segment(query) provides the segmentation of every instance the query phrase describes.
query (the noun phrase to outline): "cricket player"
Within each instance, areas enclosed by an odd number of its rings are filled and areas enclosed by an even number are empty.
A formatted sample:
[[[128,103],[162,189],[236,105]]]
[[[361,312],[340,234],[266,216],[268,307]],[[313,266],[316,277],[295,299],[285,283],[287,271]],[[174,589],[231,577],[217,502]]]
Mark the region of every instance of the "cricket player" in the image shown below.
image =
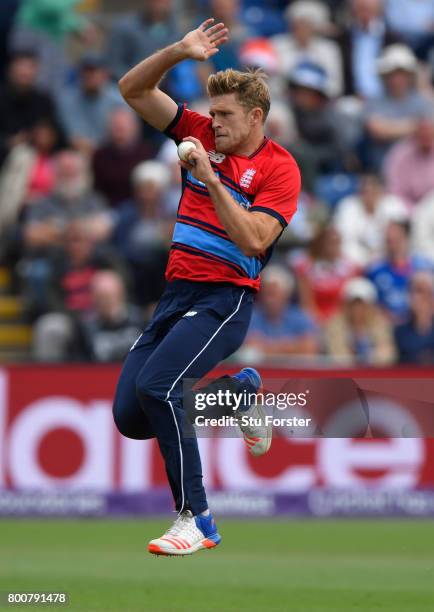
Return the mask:
[[[126,101],[144,120],[176,142],[191,141],[195,146],[185,161],[181,161],[182,191],[166,275],[167,287],[150,322],[132,348],[124,364],[117,387],[113,409],[115,422],[121,434],[134,439],[157,438],[178,515],[173,525],[165,534],[149,543],[149,553],[164,555],[186,555],[219,545],[221,538],[209,509],[203,484],[200,458],[196,436],[183,436],[183,378],[201,378],[241,346],[248,329],[254,296],[260,286],[260,273],[270,257],[274,245],[294,214],[300,187],[300,173],[290,153],[264,136],[264,125],[270,106],[270,94],[261,72],[244,73],[229,69],[209,76],[207,88],[210,104],[209,117],[203,116],[177,104],[157,86],[166,72],[185,59],[204,61],[213,56],[228,39],[228,31],[224,24],[208,19],[178,42],[152,55],[130,70],[118,83]],[[258,456],[267,451],[271,441],[271,429],[242,425],[243,435],[251,453]],[[230,378],[233,387],[258,393],[262,383],[259,374],[251,367]],[[242,406],[246,414],[253,413],[257,406]]]

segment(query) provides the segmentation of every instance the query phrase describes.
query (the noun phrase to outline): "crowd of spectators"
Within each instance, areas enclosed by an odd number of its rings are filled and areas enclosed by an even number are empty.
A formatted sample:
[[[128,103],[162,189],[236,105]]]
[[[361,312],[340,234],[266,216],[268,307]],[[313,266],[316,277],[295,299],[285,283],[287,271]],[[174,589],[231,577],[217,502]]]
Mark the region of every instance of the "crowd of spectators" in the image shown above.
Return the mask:
[[[33,326],[33,357],[41,361],[83,360],[104,361],[120,360],[137,337],[164,288],[164,275],[181,186],[175,145],[148,126],[127,107],[118,90],[117,80],[140,59],[177,39],[209,15],[225,22],[231,33],[230,41],[207,63],[182,62],[167,77],[161,85],[176,101],[186,101],[193,109],[207,113],[206,80],[211,72],[227,68],[262,68],[268,75],[273,100],[266,132],[294,155],[302,171],[303,187],[295,217],[281,238],[272,263],[265,270],[248,335],[238,357],[254,361],[349,365],[434,364],[434,0],[137,0],[135,13],[103,13],[104,2],[98,2],[100,13],[80,12],[78,0],[3,0],[0,10],[0,264],[11,269],[29,321]]]

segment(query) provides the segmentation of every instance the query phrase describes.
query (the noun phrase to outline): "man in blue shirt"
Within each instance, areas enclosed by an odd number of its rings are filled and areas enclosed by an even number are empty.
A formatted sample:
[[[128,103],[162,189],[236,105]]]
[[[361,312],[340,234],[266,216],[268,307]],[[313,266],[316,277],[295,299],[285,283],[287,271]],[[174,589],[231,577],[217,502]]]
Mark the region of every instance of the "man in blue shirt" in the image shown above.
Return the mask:
[[[415,254],[411,254],[409,241],[410,225],[407,221],[392,221],[386,231],[386,258],[367,269],[367,276],[374,284],[378,293],[378,302],[391,316],[397,322],[402,321],[407,315],[409,311],[409,284],[411,278],[416,271],[433,270],[433,263],[429,260]]]
[[[286,269],[278,265],[269,265],[262,275],[262,287],[259,301],[254,308],[246,343],[246,347],[255,351],[262,355],[273,356],[297,354],[298,355],[312,355],[318,352],[318,330],[309,316],[299,307],[290,303],[295,287],[294,279]]]
[[[410,315],[407,321],[395,328],[395,339],[399,354],[400,363],[420,365],[432,365],[434,361],[434,278],[431,272],[418,272],[412,277],[410,293]]]

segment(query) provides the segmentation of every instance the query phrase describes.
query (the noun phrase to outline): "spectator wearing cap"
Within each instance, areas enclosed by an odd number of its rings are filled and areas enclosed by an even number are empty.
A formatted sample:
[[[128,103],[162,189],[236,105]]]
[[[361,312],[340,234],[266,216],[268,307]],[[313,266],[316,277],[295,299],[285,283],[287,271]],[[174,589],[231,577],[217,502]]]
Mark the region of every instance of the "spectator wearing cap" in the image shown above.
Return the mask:
[[[53,99],[48,93],[40,89],[36,84],[39,64],[36,53],[31,50],[22,50],[13,53],[7,71],[7,81],[0,91],[0,164],[6,155],[16,144],[28,142],[30,130],[41,120],[47,120],[57,125],[57,116]]]
[[[138,165],[132,173],[133,193],[133,199],[120,206],[117,212],[117,220],[112,238],[113,244],[130,265],[133,277],[136,302],[148,306],[158,300],[164,287],[164,276],[170,245],[171,234],[173,229],[173,219],[167,216],[166,207],[166,195],[171,181],[170,170],[160,162],[152,161],[146,161]]]
[[[295,287],[294,277],[284,267],[274,264],[267,267],[262,276],[261,290],[253,312],[244,349],[249,349],[249,356],[254,354],[258,358],[265,358],[294,355],[313,355],[317,353],[319,348],[318,329],[311,318],[298,306],[292,303]]]
[[[329,10],[325,5],[314,0],[298,0],[297,2],[290,4],[285,14],[288,21],[289,33],[276,35],[271,40],[278,56],[281,75],[287,78],[298,64],[305,62],[309,62],[320,65],[328,76],[327,89],[327,95],[334,96],[340,95],[343,90],[343,78],[342,59],[339,47],[336,43],[321,36],[317,33],[326,28],[329,22]]]
[[[366,130],[370,141],[367,145],[367,163],[376,171],[380,170],[385,156],[393,144],[403,138],[412,136],[416,130],[417,120],[424,116],[431,115],[433,111],[432,102],[423,96],[416,88],[416,77],[418,66],[417,60],[411,49],[401,44],[395,44],[386,48],[377,63],[379,73],[382,77],[385,89],[385,93],[380,97],[367,103],[366,112]]]
[[[337,40],[340,46],[344,67],[345,95],[356,95],[364,99],[379,98],[383,92],[383,86],[376,67],[376,62],[384,47],[399,42],[399,37],[388,29],[384,16],[383,0],[350,0],[351,12],[349,20],[346,26],[342,31]]]
[[[368,279],[357,277],[348,281],[343,290],[343,302],[341,310],[327,324],[325,330],[326,345],[327,351],[333,361],[349,365],[364,365],[381,366],[388,365],[394,362],[396,353],[391,325],[387,318],[376,305],[377,292],[374,285]]]
[[[321,65],[308,62],[304,62],[297,65],[291,73],[289,80],[289,99],[291,103],[295,121],[297,136],[290,149],[301,168],[303,179],[304,189],[309,192],[313,191],[318,174],[332,172],[340,169],[340,160],[343,154],[340,137],[342,126],[329,97],[329,88],[327,75]]]
[[[434,279],[431,272],[418,272],[411,278],[410,291],[410,311],[409,318],[403,323],[395,327],[395,341],[398,349],[399,363],[403,364],[424,365],[434,365]]]
[[[156,152],[148,141],[143,141],[137,116],[128,109],[119,107],[111,112],[108,122],[108,138],[106,143],[96,150],[93,160],[94,185],[96,190],[105,196],[111,206],[115,207],[132,196],[131,187],[131,172],[139,163],[152,157]]]
[[[402,198],[408,204],[409,208],[414,209],[418,203],[434,189],[434,114],[430,117],[423,117],[417,120],[414,135],[394,145],[385,159],[383,167],[387,190]]]
[[[411,227],[409,222],[405,220],[392,220],[387,226],[385,236],[385,248],[386,252],[384,258],[368,267],[366,275],[376,287],[378,294],[378,303],[395,322],[400,322],[407,316],[409,309],[409,286],[412,275],[418,271],[433,271],[433,262],[417,253],[412,253],[410,247],[410,235]]]
[[[102,55],[95,53],[88,53],[81,61],[79,71],[79,82],[64,89],[59,95],[58,102],[60,115],[68,137],[73,147],[88,155],[93,154],[96,148],[104,143],[108,137],[109,118],[114,109],[125,106],[117,87],[110,83],[106,64]]]
[[[407,209],[405,203],[399,197],[385,193],[379,177],[372,175],[366,175],[361,178],[358,193],[345,198],[338,203],[334,216],[334,224],[342,238],[342,252],[345,258],[361,268],[365,267],[382,257],[384,253],[384,240],[385,230],[390,220],[407,217]]]
[[[327,225],[319,231],[310,243],[308,253],[301,252],[289,257],[289,263],[294,270],[297,277],[301,307],[306,311],[318,322],[324,322],[334,315],[340,307],[342,296],[342,290],[345,283],[357,273],[357,268],[343,256],[341,246],[341,236],[332,225]]]

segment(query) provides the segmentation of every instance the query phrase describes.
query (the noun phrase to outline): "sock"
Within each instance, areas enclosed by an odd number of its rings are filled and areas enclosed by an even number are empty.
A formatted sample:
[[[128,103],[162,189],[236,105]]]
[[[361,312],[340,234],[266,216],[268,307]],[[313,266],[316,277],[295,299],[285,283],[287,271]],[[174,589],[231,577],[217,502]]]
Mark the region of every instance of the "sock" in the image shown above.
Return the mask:
[[[205,516],[206,517],[210,515],[210,511],[211,510],[207,509],[199,514],[202,516]]]

